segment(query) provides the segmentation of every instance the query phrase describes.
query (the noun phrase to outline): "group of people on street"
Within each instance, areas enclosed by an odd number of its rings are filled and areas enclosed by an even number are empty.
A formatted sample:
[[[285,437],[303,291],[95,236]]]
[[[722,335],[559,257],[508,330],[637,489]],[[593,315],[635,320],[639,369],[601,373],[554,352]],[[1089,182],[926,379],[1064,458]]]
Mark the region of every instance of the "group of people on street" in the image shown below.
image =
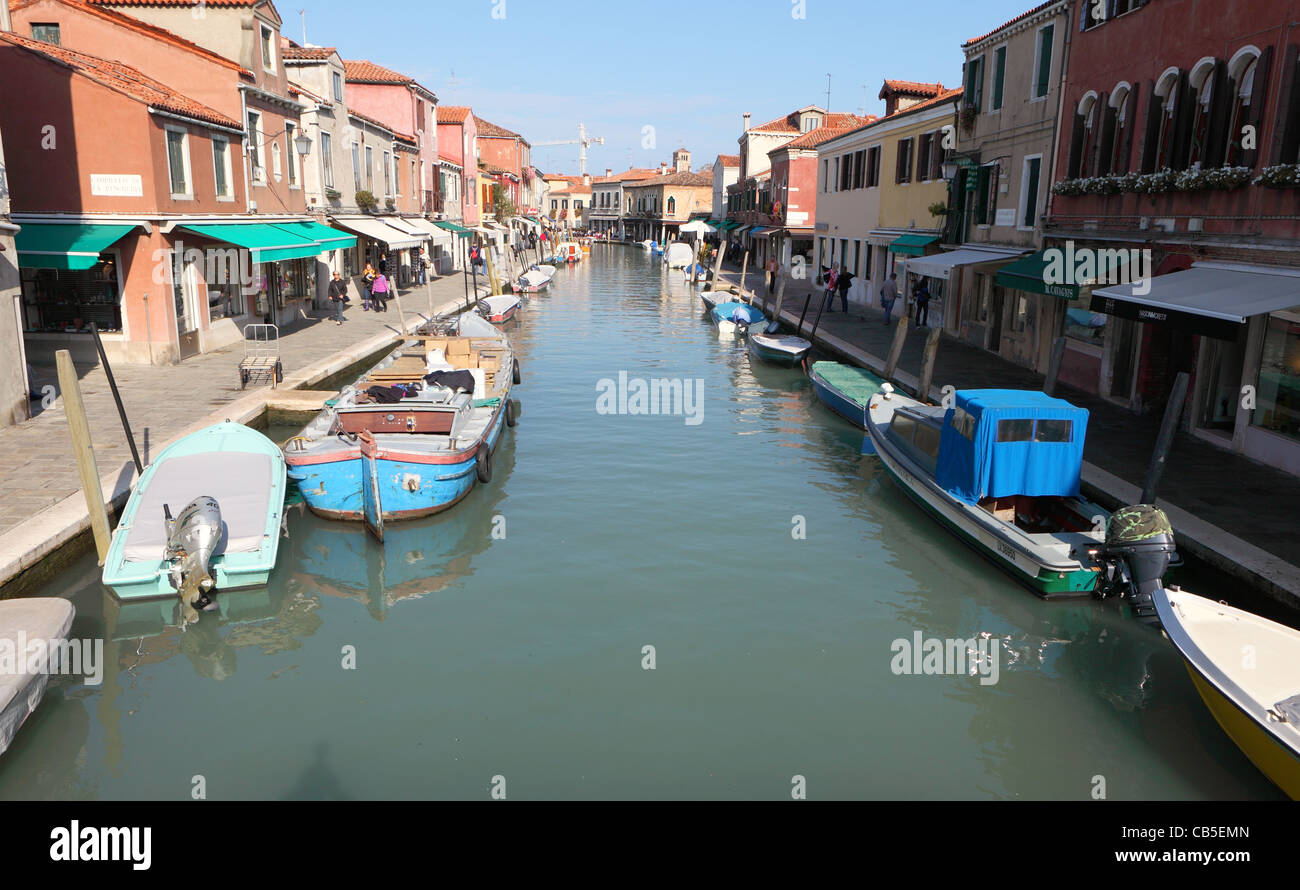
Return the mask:
[[[387,254],[381,253],[376,264],[367,261],[361,277],[363,290],[362,310],[367,311],[386,312],[388,300],[392,291]],[[342,325],[344,321],[344,309],[350,301],[346,283],[335,270],[328,287],[328,298],[332,305],[336,324]],[[427,261],[421,256],[417,261],[417,271],[418,279],[423,284]]]
[[[836,295],[840,296],[841,312],[848,314],[848,293],[856,276],[847,270],[842,270],[838,262],[833,262],[830,267],[823,267],[819,281],[824,286],[825,302],[824,307],[826,311],[834,313],[833,303]],[[913,305],[915,309],[914,325],[918,328],[928,326],[930,301],[932,297],[926,277],[919,277],[912,290]],[[897,273],[892,273],[880,290],[880,304],[884,312],[883,324],[890,325],[894,307],[900,296]]]

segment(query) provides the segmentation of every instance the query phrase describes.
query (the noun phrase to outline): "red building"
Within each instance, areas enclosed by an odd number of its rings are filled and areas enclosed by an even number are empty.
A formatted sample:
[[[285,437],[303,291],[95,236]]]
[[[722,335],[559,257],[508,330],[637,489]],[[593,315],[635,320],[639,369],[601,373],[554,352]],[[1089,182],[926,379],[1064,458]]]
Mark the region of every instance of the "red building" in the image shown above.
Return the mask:
[[[1072,283],[1061,379],[1140,410],[1162,410],[1179,371],[1192,376],[1184,422],[1199,437],[1300,474],[1300,148],[1300,0],[1236,0],[1230,3],[1112,0],[1103,19],[1088,14],[1094,3],[1075,2],[1051,203],[1045,232],[1048,247],[1081,259],[1101,250],[1126,250],[1127,264],[1099,258],[1115,275],[1094,285],[1085,274]]]
[[[530,144],[519,134],[496,125],[475,116],[478,160],[484,172],[492,181],[495,187],[504,189],[512,202],[519,207],[523,205],[525,176],[531,177]],[[490,193],[480,197],[485,213],[490,213],[492,202]]]

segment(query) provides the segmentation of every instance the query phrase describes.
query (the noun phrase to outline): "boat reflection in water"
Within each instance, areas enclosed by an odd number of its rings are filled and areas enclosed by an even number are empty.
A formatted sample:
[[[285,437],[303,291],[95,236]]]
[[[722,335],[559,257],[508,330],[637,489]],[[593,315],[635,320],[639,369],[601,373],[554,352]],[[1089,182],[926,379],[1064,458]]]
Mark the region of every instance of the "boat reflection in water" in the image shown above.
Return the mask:
[[[493,518],[505,496],[505,487],[515,465],[515,438],[504,437],[496,455],[495,476],[492,484],[479,486],[452,512],[387,526],[384,544],[371,540],[360,524],[322,519],[305,510],[291,519],[290,540],[282,544],[293,554],[290,563],[295,569],[289,584],[305,595],[357,600],[377,620],[384,620],[389,610],[400,600],[416,599],[438,591],[472,574],[473,558],[487,549],[492,540]]]

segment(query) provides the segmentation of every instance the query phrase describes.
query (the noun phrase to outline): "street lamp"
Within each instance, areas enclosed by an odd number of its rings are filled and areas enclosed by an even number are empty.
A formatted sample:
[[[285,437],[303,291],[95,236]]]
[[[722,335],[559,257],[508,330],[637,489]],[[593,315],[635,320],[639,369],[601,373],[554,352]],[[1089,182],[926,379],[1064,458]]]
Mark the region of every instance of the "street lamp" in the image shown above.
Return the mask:
[[[305,156],[309,154],[311,148],[312,142],[311,138],[305,133],[300,133],[294,140],[297,150],[301,156]]]
[[[950,181],[954,179],[958,170],[958,165],[955,160],[945,160],[942,164],[942,172],[944,179]]]

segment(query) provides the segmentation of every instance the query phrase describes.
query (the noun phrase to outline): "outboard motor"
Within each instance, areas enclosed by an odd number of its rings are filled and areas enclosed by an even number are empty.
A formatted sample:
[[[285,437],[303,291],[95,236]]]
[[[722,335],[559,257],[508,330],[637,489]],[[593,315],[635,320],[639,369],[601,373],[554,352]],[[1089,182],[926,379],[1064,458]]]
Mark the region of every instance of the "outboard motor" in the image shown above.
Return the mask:
[[[210,570],[210,563],[222,537],[222,519],[218,502],[211,497],[201,496],[188,504],[174,520],[171,516],[169,508],[164,504],[164,513],[167,524],[168,544],[166,557],[170,562],[171,583],[176,589],[181,600],[186,623],[192,623],[198,619],[197,610],[211,611],[216,605],[208,595],[215,583]]]
[[[1162,586],[1164,574],[1177,555],[1172,526],[1164,512],[1153,505],[1134,505],[1119,509],[1111,516],[1107,529],[1106,544],[1094,554],[1103,569],[1097,592],[1102,598],[1117,596],[1130,600],[1136,617],[1145,623],[1159,624],[1151,593]]]

